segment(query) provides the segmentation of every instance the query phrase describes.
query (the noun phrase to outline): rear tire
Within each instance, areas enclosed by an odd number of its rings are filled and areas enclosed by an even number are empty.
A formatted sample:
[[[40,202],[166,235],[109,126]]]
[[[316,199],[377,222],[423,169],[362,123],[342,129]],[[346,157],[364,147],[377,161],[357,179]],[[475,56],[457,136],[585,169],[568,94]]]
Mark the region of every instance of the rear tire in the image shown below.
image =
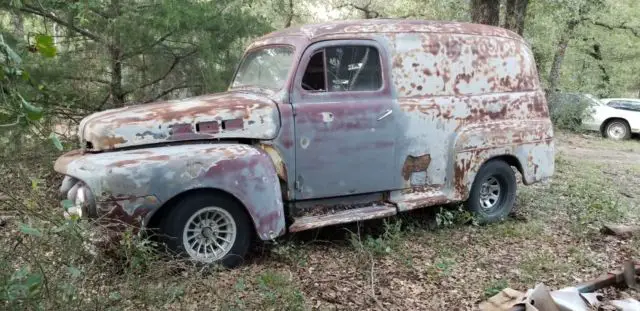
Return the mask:
[[[615,140],[625,140],[631,138],[631,130],[629,124],[624,120],[618,119],[614,119],[616,120],[609,121],[606,125],[604,129],[603,135],[607,138]]]
[[[500,221],[507,217],[514,205],[515,201],[517,186],[515,174],[510,165],[500,160],[491,160],[483,165],[478,172],[472,185],[469,197],[466,203],[467,209],[472,212],[480,224],[487,224]]]
[[[254,231],[250,220],[243,207],[232,198],[224,195],[208,193],[194,193],[184,198],[175,205],[162,222],[161,230],[165,237],[165,243],[169,249],[182,256],[203,264],[219,263],[228,268],[233,268],[242,264],[251,244],[254,235]]]

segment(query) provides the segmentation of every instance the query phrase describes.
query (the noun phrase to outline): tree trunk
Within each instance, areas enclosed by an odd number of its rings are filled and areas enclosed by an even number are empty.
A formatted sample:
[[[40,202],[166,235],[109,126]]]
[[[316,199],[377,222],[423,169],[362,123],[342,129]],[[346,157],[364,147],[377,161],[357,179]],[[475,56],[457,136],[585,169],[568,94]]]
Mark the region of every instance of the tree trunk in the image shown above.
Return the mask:
[[[476,23],[497,26],[499,25],[500,1],[498,0],[471,0],[471,17],[473,22]]]
[[[577,21],[573,20],[574,21],[569,21],[565,30],[562,34],[558,42],[552,65],[549,76],[549,92],[553,93],[557,91],[559,78],[562,65],[566,51],[574,30],[578,23]]]
[[[22,14],[16,12],[16,13],[13,14],[13,25],[15,29],[16,36],[17,36],[19,40],[25,40],[24,24],[24,20]]]
[[[286,19],[284,28],[286,28],[291,27],[294,16],[294,7],[293,0],[289,0],[288,7],[289,11]]]
[[[121,40],[119,30],[115,21],[113,21],[112,40],[111,45],[109,50],[111,63],[111,75],[110,88],[113,107],[123,107],[125,100],[125,95],[122,86],[122,63],[123,53],[121,49]],[[117,19],[120,15],[120,4],[119,0],[111,0],[112,9],[112,18]]]
[[[528,0],[506,0],[506,9],[505,20],[503,24],[503,27],[513,31],[519,34],[519,35],[523,35],[524,29],[524,25],[526,16],[526,12],[528,4]]]

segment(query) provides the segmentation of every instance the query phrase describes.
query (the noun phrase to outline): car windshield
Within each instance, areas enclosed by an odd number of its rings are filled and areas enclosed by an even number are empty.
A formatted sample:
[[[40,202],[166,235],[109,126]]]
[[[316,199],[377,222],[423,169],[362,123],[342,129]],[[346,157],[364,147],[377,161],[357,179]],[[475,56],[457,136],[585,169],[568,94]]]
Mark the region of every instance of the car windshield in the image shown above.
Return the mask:
[[[281,46],[277,47],[270,47],[257,50],[249,53],[242,62],[234,78],[231,88],[245,87],[246,86],[278,90],[282,88],[285,82],[292,64],[293,56],[293,47],[288,47]]]

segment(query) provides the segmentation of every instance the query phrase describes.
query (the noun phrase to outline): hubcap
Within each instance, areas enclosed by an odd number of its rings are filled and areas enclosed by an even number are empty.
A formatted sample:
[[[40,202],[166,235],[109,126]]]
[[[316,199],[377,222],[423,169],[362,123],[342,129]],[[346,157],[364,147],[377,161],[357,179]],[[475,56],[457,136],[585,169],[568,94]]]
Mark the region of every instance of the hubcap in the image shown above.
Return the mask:
[[[614,139],[622,139],[626,134],[626,129],[624,125],[619,123],[614,123],[610,125],[608,129],[608,136]]]
[[[183,232],[183,246],[192,259],[203,262],[210,263],[218,260],[224,257],[231,249],[236,238],[237,228],[232,216],[224,209],[217,207],[206,207],[197,212],[189,218]]]
[[[481,185],[479,202],[482,207],[485,211],[489,211],[495,208],[500,198],[501,188],[500,184],[495,177],[489,177]]]

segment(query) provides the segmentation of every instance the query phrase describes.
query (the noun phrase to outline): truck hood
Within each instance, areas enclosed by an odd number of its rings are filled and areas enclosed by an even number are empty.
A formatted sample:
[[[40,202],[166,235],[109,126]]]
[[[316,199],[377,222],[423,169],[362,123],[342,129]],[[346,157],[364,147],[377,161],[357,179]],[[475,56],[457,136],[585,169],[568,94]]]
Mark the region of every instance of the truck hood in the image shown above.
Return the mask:
[[[272,100],[265,96],[246,92],[233,91],[177,100],[167,101],[108,110],[89,115],[80,122],[78,134],[84,151],[98,151],[173,141],[217,139],[227,138],[274,139],[280,126],[280,121],[277,106]]]

